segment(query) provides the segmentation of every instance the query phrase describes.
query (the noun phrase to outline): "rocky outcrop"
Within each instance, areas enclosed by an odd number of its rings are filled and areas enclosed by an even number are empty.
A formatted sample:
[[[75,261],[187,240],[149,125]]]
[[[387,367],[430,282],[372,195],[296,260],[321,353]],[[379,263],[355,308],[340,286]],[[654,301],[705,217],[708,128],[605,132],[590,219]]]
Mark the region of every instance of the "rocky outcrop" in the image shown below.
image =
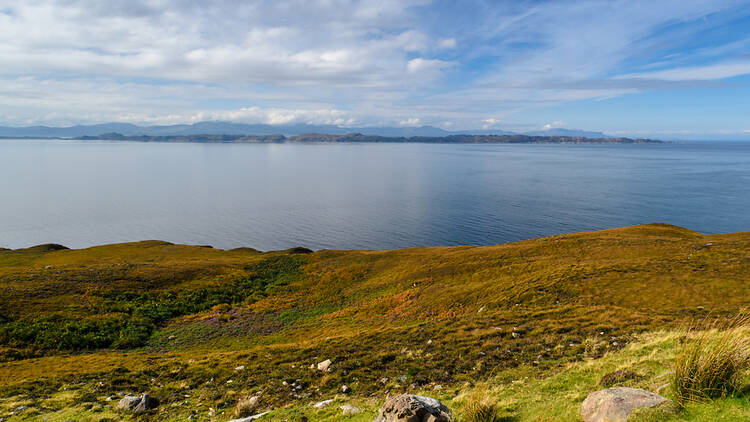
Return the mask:
[[[373,422],[453,422],[454,418],[450,410],[439,401],[433,398],[407,394],[403,394],[398,396],[388,398],[385,403],[379,414]]]
[[[584,422],[625,422],[633,412],[639,409],[648,409],[670,404],[671,401],[657,394],[641,389],[625,387],[616,387],[592,392],[584,401],[581,408],[581,415]]]

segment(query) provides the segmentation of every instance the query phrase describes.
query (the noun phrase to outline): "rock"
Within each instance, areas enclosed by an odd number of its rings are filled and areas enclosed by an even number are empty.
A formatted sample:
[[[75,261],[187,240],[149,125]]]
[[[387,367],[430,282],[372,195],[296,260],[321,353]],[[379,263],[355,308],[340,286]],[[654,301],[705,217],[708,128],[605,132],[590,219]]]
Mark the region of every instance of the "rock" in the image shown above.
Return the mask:
[[[346,385],[342,385],[341,390],[343,394],[347,394],[351,393],[351,388]]]
[[[262,413],[250,416],[237,419],[234,419],[227,422],[248,422],[256,420],[261,418],[270,412],[264,412]]]
[[[118,403],[116,407],[117,410],[126,411],[131,411],[140,403],[141,399],[140,397],[128,395],[121,399]]]
[[[398,396],[388,398],[385,403],[379,414],[373,422],[453,422],[454,418],[450,410],[439,401],[433,398],[407,394],[403,394]]]
[[[116,409],[122,411],[131,411],[135,413],[140,413],[158,407],[158,402],[156,399],[152,398],[145,392],[141,397],[133,396],[126,396],[118,402]]]
[[[626,387],[616,387],[602,390],[591,393],[584,401],[581,408],[581,415],[584,422],[625,422],[628,418],[635,410],[640,409],[652,408],[671,403],[671,401],[657,394],[645,390]]]
[[[236,372],[239,371],[243,371],[245,368],[245,366],[243,365],[241,365],[234,368],[235,373]]]
[[[331,399],[328,399],[330,400],[325,400],[314,404],[313,407],[320,409],[324,408],[328,406],[335,400]]]
[[[329,359],[326,360],[321,362],[317,364],[317,369],[321,371],[328,372],[331,370],[332,361]]]
[[[140,413],[150,409],[156,408],[158,406],[158,402],[147,394],[145,392],[142,396],[140,401],[137,405],[133,410],[134,413]]]
[[[340,407],[343,413],[343,415],[355,415],[361,413],[361,409],[349,404],[347,404],[340,406]]]

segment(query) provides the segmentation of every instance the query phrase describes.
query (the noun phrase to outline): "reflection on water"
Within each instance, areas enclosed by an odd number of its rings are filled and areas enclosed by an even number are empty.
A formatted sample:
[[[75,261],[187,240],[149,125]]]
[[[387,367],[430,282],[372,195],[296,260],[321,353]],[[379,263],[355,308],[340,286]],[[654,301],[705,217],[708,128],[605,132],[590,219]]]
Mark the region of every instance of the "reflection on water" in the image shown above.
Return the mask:
[[[750,143],[701,143],[657,145],[559,145],[325,144],[321,145],[173,144],[86,141],[0,140],[0,247],[16,248],[51,242],[77,247],[116,242],[156,239],[226,248],[246,246],[267,250],[291,247],[384,249],[425,245],[491,244],[561,233],[661,221],[708,233],[750,230]]]

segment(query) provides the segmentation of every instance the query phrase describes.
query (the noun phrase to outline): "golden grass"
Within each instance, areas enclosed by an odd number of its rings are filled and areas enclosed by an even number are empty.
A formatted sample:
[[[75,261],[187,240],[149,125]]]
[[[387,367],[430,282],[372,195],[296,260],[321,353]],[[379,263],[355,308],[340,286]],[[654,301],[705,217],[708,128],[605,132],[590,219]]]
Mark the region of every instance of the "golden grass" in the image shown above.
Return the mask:
[[[741,390],[743,378],[750,367],[750,319],[746,316],[739,316],[713,325],[707,329],[703,327],[702,331],[688,330],[680,350],[675,359],[671,383],[678,404],[683,405],[689,401],[697,401],[732,395]]]
[[[459,422],[499,422],[502,420],[500,411],[497,405],[496,400],[489,396],[480,387],[475,389],[468,399],[464,406],[459,418]]]
[[[321,251],[306,255],[301,275],[252,305],[237,303],[171,319],[159,327],[144,348],[126,352],[102,351],[75,353],[43,351],[47,356],[0,363],[0,389],[5,395],[44,396],[48,392],[31,384],[48,383],[52,389],[75,382],[78,388],[93,381],[106,380],[97,390],[104,397],[131,387],[136,394],[148,388],[162,401],[165,414],[153,420],[185,420],[178,405],[186,392],[209,406],[231,413],[237,398],[262,389],[265,407],[309,409],[309,401],[330,399],[344,383],[353,387],[352,400],[374,400],[385,391],[404,392],[441,384],[447,392],[467,383],[484,382],[497,374],[534,365],[531,377],[550,377],[568,364],[596,362],[624,348],[639,332],[671,329],[705,314],[723,318],[750,304],[750,232],[707,236],[677,227],[658,224],[550,237],[488,247],[437,247],[384,251]],[[0,251],[0,318],[57,313],[75,318],[89,316],[95,305],[105,303],[106,294],[187,291],[224,284],[246,273],[249,266],[285,252],[226,251],[151,241],[75,250],[41,251]],[[543,391],[525,396],[523,376],[508,388],[520,399],[503,396],[497,408],[526,420],[573,420],[574,408],[602,376],[592,381],[583,376],[560,383],[533,384]],[[281,381],[300,379],[306,384],[307,401],[292,399]],[[308,366],[330,357],[337,368],[325,378]],[[546,398],[552,391],[558,412],[544,417]],[[110,373],[123,383],[106,383]],[[601,374],[632,366],[624,363]],[[245,372],[233,373],[237,365],[247,366]],[[229,395],[226,382],[230,380],[235,394]],[[119,367],[131,370],[121,376]],[[138,376],[139,382],[124,383]],[[407,373],[407,382],[397,381]]]

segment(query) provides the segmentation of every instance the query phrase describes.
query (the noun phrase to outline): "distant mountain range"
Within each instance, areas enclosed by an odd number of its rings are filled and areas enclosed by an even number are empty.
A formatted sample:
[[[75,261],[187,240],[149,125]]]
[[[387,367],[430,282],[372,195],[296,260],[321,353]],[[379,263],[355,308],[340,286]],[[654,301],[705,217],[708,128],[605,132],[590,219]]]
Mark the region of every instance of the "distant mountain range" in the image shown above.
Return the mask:
[[[209,143],[452,143],[469,144],[512,143],[517,144],[540,143],[573,144],[610,143],[626,144],[641,143],[661,143],[661,141],[645,139],[617,138],[590,138],[578,136],[534,136],[518,134],[506,135],[479,135],[461,134],[441,136],[427,136],[393,137],[356,133],[346,134],[319,134],[315,133],[287,136],[279,134],[271,135],[238,135],[216,134],[182,135],[162,135],[154,136],[144,135],[128,136],[117,133],[109,133],[96,136],[85,136],[73,138],[79,140],[114,140],[144,142],[186,142]]]
[[[28,127],[0,127],[0,137],[43,138],[73,138],[87,136],[97,137],[106,134],[116,133],[125,136],[181,136],[211,134],[228,135],[277,135],[292,136],[313,133],[339,135],[356,133],[364,135],[390,137],[437,137],[455,135],[514,135],[518,133],[500,130],[472,130],[450,131],[431,126],[405,127],[344,127],[332,125],[293,124],[289,125],[248,124],[217,121],[188,124],[161,126],[142,126],[126,123],[111,123],[65,127],[32,126]],[[561,136],[595,138],[610,138],[603,133],[556,128],[548,130],[523,133],[521,135],[538,136]]]

